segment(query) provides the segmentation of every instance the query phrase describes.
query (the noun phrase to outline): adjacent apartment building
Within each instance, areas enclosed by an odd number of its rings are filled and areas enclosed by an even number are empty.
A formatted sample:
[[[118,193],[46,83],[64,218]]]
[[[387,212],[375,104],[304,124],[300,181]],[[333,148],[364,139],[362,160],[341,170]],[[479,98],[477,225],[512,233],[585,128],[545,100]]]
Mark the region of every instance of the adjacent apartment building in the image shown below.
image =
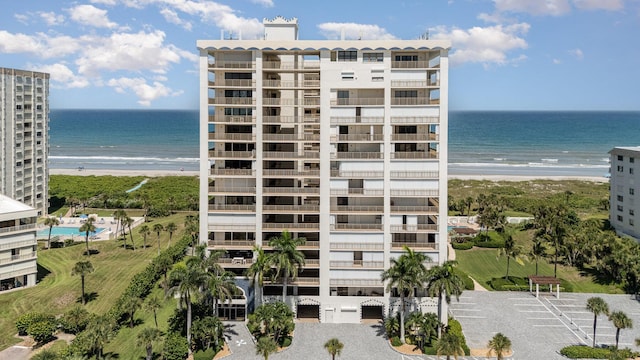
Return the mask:
[[[640,147],[615,147],[609,152],[610,156],[610,223],[615,229],[618,235],[625,235],[640,240],[640,216],[635,215],[636,211],[640,214],[640,200],[636,201],[635,191],[638,190],[640,195],[640,170],[634,170],[636,167],[636,160],[640,161]]]
[[[386,291],[380,275],[390,264],[390,259],[400,256],[405,246],[429,256],[428,266],[443,262],[447,253],[447,184],[448,42],[423,39],[411,40],[299,40],[297,19],[278,18],[264,21],[264,38],[256,40],[229,39],[197,41],[200,54],[200,238],[212,250],[227,250],[221,265],[237,274],[246,298],[223,304],[220,313],[223,317],[242,319],[258,299],[242,279],[245,271],[254,261],[253,246],[260,246],[269,252],[269,240],[287,229],[295,237],[304,237],[307,242],[301,248],[307,263],[287,289],[289,302],[299,318],[315,318],[322,322],[356,322],[381,318],[398,309],[400,304],[397,294]],[[436,312],[437,300],[418,294],[411,306],[422,311]],[[281,297],[282,284],[266,282],[263,297],[267,302]]]
[[[4,195],[0,195],[0,291],[10,290],[17,287],[32,286],[36,284],[37,267],[36,260],[37,241],[36,236],[37,210],[20,202],[14,200]]]
[[[49,142],[48,131],[49,109],[48,97],[49,93],[49,74],[36,72],[4,68],[0,68],[0,193],[26,204],[36,209],[39,216],[46,215],[48,206],[48,160]]]

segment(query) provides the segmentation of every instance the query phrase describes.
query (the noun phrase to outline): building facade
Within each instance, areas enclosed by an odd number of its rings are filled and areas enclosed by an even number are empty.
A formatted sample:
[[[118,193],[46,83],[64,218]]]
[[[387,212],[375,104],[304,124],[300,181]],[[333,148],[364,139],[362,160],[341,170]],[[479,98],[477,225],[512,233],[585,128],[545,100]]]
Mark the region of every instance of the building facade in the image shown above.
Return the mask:
[[[20,202],[14,200],[4,195],[0,195],[0,291],[9,290],[18,287],[32,286],[36,284],[37,266],[36,262],[37,246],[36,236],[37,210]]]
[[[640,147],[616,147],[609,152],[610,156],[610,223],[615,229],[619,236],[625,235],[640,240],[640,217],[634,214],[638,212],[640,216],[640,200],[636,204],[635,197],[635,191],[637,188],[640,197],[640,170],[635,170],[635,161],[638,160],[640,165]]]
[[[448,42],[428,40],[299,40],[297,20],[278,18],[264,21],[265,37],[258,40],[202,40],[197,43],[200,53],[200,238],[212,250],[227,250],[221,265],[237,274],[239,281],[254,259],[253,246],[260,246],[269,251],[269,240],[285,230],[307,241],[299,248],[306,257],[305,266],[288,288],[289,300],[298,317],[316,318],[323,322],[359,322],[364,319],[378,319],[399,308],[399,298],[386,291],[380,275],[390,264],[390,259],[402,255],[404,245],[429,256],[428,266],[443,262],[447,254],[447,186]],[[436,300],[418,295],[411,306],[422,311],[437,311]],[[266,283],[263,296],[268,302],[282,293],[282,284]],[[231,304],[230,317],[242,318],[244,314],[241,304]]]
[[[35,208],[40,216],[46,215],[48,206],[48,162],[49,140],[48,132],[49,110],[49,74],[36,72],[4,68],[0,68],[0,194],[4,194],[16,200]]]

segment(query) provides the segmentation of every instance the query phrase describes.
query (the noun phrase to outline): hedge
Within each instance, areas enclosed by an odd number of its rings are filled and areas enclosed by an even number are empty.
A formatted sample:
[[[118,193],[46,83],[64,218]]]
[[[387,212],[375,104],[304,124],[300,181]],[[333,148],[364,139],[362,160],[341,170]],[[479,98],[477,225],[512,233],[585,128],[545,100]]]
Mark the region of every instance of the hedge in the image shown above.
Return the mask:
[[[499,234],[494,231],[487,233],[480,233],[474,238],[474,242],[475,246],[485,248],[504,248],[504,240]]]
[[[470,354],[470,349],[466,343],[466,339],[462,331],[462,327],[459,321],[458,321],[453,318],[449,318],[448,321],[448,332],[455,335],[461,339],[461,346],[464,352],[465,356],[469,356]]]
[[[611,354],[611,350],[608,348],[595,348],[587,346],[579,345],[575,345],[573,346],[568,346],[561,349],[560,352],[563,356],[574,359],[608,359]]]
[[[36,312],[29,312],[20,316],[16,321],[16,327],[18,331],[18,335],[23,336],[27,335],[29,327],[33,324],[41,322],[51,322],[56,323],[56,318],[52,315]]]
[[[474,243],[470,241],[467,242],[460,242],[462,243],[456,242],[452,242],[451,244],[454,250],[468,250],[474,247]]]
[[[454,268],[454,273],[458,275],[460,277],[463,282],[465,290],[474,290],[475,286],[473,281],[468,275],[468,274],[461,270],[457,268]]]

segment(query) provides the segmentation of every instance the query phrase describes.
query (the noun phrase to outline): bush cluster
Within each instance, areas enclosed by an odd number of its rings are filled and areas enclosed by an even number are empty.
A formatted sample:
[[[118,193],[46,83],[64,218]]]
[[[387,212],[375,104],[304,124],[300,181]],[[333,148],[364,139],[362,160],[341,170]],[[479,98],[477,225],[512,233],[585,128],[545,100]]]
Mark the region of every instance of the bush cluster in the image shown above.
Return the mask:
[[[28,335],[33,337],[34,340],[39,343],[44,343],[51,339],[57,330],[58,323],[54,316],[37,312],[31,312],[21,315],[16,321],[16,327],[20,336]]]
[[[468,274],[461,270],[457,268],[454,268],[454,273],[458,275],[463,282],[465,290],[474,290],[475,286],[473,281],[468,275]]]
[[[563,356],[574,359],[608,359],[611,354],[611,350],[607,348],[595,348],[587,346],[577,345],[572,346],[568,346],[561,349],[560,352]]]
[[[393,337],[392,337],[390,341],[391,341],[391,345],[395,347],[403,345],[399,337],[395,336]]]
[[[470,349],[466,343],[466,339],[462,331],[462,327],[459,321],[458,321],[453,318],[449,318],[448,320],[448,324],[447,328],[449,333],[454,335],[461,339],[461,346],[465,354],[465,356],[469,356],[470,354]]]
[[[495,232],[491,232],[487,233],[482,233],[477,235],[474,239],[474,245],[478,247],[485,248],[503,248],[505,244],[504,239],[500,235]]]
[[[466,241],[464,242],[452,242],[451,244],[454,250],[468,250],[472,248],[473,248],[474,244],[472,241]]]

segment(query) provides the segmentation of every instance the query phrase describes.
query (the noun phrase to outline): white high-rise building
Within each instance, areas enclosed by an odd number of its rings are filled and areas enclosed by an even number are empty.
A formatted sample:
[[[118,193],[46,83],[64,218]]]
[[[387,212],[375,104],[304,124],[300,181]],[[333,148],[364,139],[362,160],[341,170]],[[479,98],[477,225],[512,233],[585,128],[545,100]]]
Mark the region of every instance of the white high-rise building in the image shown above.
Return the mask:
[[[635,197],[635,191],[638,190],[638,195],[640,198],[640,168],[635,171],[635,160],[638,160],[640,166],[640,147],[615,147],[609,152],[610,156],[610,225],[615,228],[618,235],[624,235],[632,237],[640,241],[640,200],[636,204]],[[639,215],[634,215],[637,211]]]
[[[9,290],[17,287],[32,286],[36,284],[37,266],[36,260],[37,248],[36,234],[37,212],[34,208],[0,194],[0,291]]]
[[[48,162],[49,140],[48,132],[49,110],[49,74],[36,72],[4,68],[0,68],[0,193],[35,208],[40,216],[47,214],[48,202]]]
[[[251,310],[258,298],[243,280],[243,273],[254,261],[254,244],[270,251],[269,240],[287,229],[295,237],[304,237],[307,241],[299,249],[305,254],[306,264],[295,280],[289,283],[288,300],[299,318],[317,318],[322,322],[355,322],[381,318],[398,309],[401,303],[394,292],[387,292],[380,273],[390,266],[390,259],[400,257],[405,246],[429,256],[428,266],[443,262],[447,255],[447,189],[448,41],[420,40],[299,40],[297,19],[278,18],[264,21],[264,40],[225,39],[197,41],[200,54],[200,238],[212,250],[227,250],[221,265],[237,274]],[[219,314],[228,318],[242,318],[247,314],[243,300],[237,299],[230,304],[223,304]],[[424,312],[437,310],[437,301],[418,293],[410,307]],[[280,298],[283,284],[266,282],[264,292],[266,301]]]

